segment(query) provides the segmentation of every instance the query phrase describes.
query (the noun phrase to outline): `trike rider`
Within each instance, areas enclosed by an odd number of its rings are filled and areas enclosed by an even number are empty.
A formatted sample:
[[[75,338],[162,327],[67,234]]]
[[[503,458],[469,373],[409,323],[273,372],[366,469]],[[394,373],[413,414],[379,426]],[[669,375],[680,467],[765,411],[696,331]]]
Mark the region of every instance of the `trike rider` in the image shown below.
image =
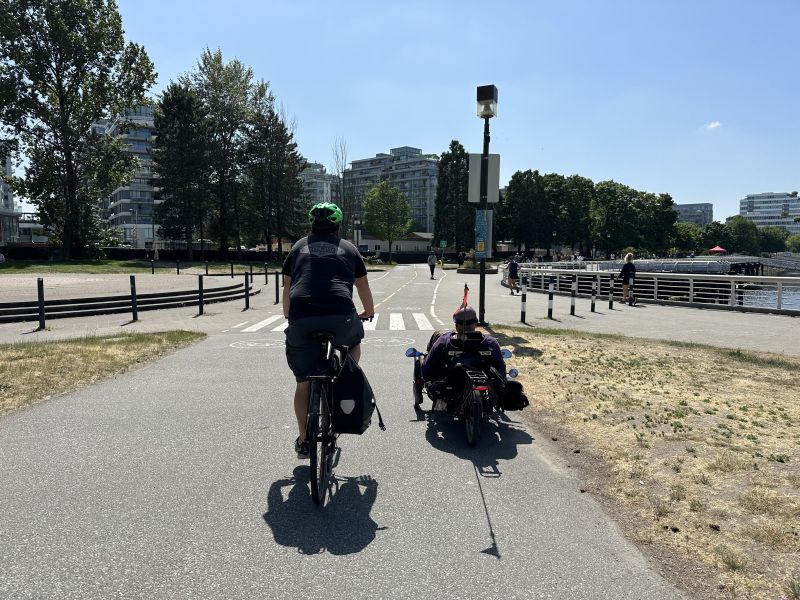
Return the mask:
[[[334,344],[347,346],[353,359],[358,362],[361,352],[360,342],[364,335],[362,320],[374,317],[374,304],[363,259],[354,245],[338,236],[343,216],[342,211],[336,204],[325,202],[314,205],[307,214],[312,234],[295,242],[283,265],[284,286],[282,299],[284,316],[289,320],[285,331],[287,362],[297,381],[294,397],[294,407],[298,428],[298,435],[294,447],[299,459],[308,459],[310,450],[306,437],[306,421],[311,387],[309,379],[318,366],[320,343],[310,338],[312,331],[323,330],[335,333]],[[352,300],[354,284],[364,309],[359,315]]]
[[[455,331],[449,331],[442,334],[434,333],[431,339],[432,343],[429,348],[427,356],[423,360],[421,366],[423,380],[427,383],[445,382],[451,374],[453,357],[457,356],[459,362],[466,367],[479,369],[486,365],[494,366],[501,378],[505,379],[506,369],[500,346],[494,337],[481,333],[479,340],[470,340],[469,349],[465,350],[464,334],[470,334],[475,332],[478,321],[476,313],[473,307],[464,304],[453,313]],[[483,359],[482,352],[490,352],[486,356],[488,360]]]

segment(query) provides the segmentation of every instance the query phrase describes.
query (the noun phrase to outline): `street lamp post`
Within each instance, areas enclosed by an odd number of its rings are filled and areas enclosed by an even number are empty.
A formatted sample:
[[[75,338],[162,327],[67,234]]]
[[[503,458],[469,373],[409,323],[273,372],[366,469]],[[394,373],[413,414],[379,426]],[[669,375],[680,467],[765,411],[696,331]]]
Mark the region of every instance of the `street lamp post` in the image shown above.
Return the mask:
[[[486,220],[488,185],[488,169],[490,136],[489,123],[490,118],[496,116],[498,96],[497,88],[493,85],[477,86],[477,116],[484,119],[483,150],[481,158],[480,179],[480,205],[481,217],[484,221],[483,226],[477,229],[483,232],[484,237],[483,242],[484,246],[480,262],[479,295],[479,324],[485,327],[485,268],[486,245],[489,236],[487,231]]]
[[[358,248],[360,244],[360,236],[361,230],[360,232],[361,223],[360,219],[356,218],[353,221],[353,236],[356,248]]]

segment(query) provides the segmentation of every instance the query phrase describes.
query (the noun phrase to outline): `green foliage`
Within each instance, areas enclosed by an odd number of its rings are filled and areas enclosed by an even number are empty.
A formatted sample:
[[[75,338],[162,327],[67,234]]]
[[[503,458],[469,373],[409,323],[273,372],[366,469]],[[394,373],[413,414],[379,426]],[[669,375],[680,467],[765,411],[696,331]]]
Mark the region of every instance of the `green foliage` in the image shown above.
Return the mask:
[[[732,241],[730,231],[720,222],[715,221],[706,225],[703,229],[701,239],[703,251],[706,251],[716,246],[719,246],[727,250],[732,251]]]
[[[788,236],[785,242],[786,251],[797,253],[800,253],[800,234],[793,234]]]
[[[772,226],[766,226],[758,229],[759,244],[761,252],[781,252],[786,250],[786,241],[790,234],[783,228]]]
[[[403,194],[384,180],[368,189],[365,194],[364,209],[365,227],[373,234],[382,240],[386,240],[389,244],[389,261],[392,261],[392,243],[406,234],[411,226],[410,216],[410,207]]]
[[[195,90],[185,84],[172,82],[162,95],[155,111],[155,138],[152,151],[154,168],[159,176],[159,193],[162,203],[156,207],[156,216],[161,225],[159,236],[168,239],[181,239],[186,241],[189,254],[189,260],[193,260],[193,242],[195,235],[203,239],[203,217],[207,210],[203,185],[208,169],[206,114]]]
[[[674,247],[683,252],[687,253],[700,251],[702,247],[702,240],[703,232],[702,228],[694,223],[686,222],[677,222],[673,224],[672,242]]]
[[[438,178],[434,220],[434,240],[446,240],[448,245],[458,250],[464,250],[474,244],[475,206],[467,201],[469,160],[468,154],[458,141],[452,140],[449,149],[441,155],[438,164]]]
[[[124,153],[121,142],[92,133],[92,123],[124,115],[124,110],[143,103],[145,91],[156,81],[153,66],[142,46],[124,41],[121,18],[113,0],[76,0],[69,2],[42,2],[34,0],[1,0],[0,8],[0,132],[18,139],[17,152],[27,158],[25,177],[12,180],[13,188],[37,205],[42,223],[62,241],[64,257],[87,255],[99,236],[94,205],[98,199],[129,180],[136,165],[135,161]]]
[[[758,229],[753,222],[740,215],[732,217],[725,225],[725,228],[729,233],[731,241],[731,247],[727,248],[730,252],[755,255],[759,254],[760,250]]]
[[[545,183],[538,171],[518,171],[511,176],[504,202],[505,221],[508,227],[507,234],[518,246],[525,244],[526,248],[550,248],[554,240],[552,235],[555,225],[554,210],[548,204],[548,200],[545,194]]]

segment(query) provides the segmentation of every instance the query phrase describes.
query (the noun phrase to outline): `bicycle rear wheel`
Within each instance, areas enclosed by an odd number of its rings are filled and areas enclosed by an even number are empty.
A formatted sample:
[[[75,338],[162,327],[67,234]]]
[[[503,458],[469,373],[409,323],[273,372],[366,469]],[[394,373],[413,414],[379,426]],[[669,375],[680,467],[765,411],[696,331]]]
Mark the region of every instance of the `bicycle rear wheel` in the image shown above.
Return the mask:
[[[481,392],[477,390],[472,390],[469,400],[464,407],[464,416],[467,440],[469,446],[474,446],[479,441],[483,409]]]
[[[318,380],[313,380],[311,393],[307,426],[307,438],[310,449],[310,466],[311,470],[310,483],[312,501],[317,505],[324,504],[325,486],[321,475],[325,472],[326,444],[322,442],[325,429],[322,422],[322,403],[321,392],[322,386]]]

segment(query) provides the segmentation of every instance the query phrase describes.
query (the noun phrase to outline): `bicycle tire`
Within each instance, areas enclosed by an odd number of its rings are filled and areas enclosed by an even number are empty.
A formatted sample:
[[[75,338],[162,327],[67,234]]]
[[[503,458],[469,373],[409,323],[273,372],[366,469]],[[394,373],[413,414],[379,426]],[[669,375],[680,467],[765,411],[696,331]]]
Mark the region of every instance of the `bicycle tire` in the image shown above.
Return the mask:
[[[483,410],[481,392],[477,390],[472,390],[470,400],[464,408],[464,416],[467,440],[468,443],[471,447],[476,445],[480,437],[481,426]]]
[[[324,488],[320,486],[320,469],[324,470],[324,444],[322,444],[321,393],[321,386],[319,380],[313,380],[311,391],[307,429],[307,439],[309,443],[310,455],[310,485],[312,500],[317,505],[324,503]]]
[[[423,399],[422,384],[415,382],[413,384],[414,406],[416,409],[423,403]]]

